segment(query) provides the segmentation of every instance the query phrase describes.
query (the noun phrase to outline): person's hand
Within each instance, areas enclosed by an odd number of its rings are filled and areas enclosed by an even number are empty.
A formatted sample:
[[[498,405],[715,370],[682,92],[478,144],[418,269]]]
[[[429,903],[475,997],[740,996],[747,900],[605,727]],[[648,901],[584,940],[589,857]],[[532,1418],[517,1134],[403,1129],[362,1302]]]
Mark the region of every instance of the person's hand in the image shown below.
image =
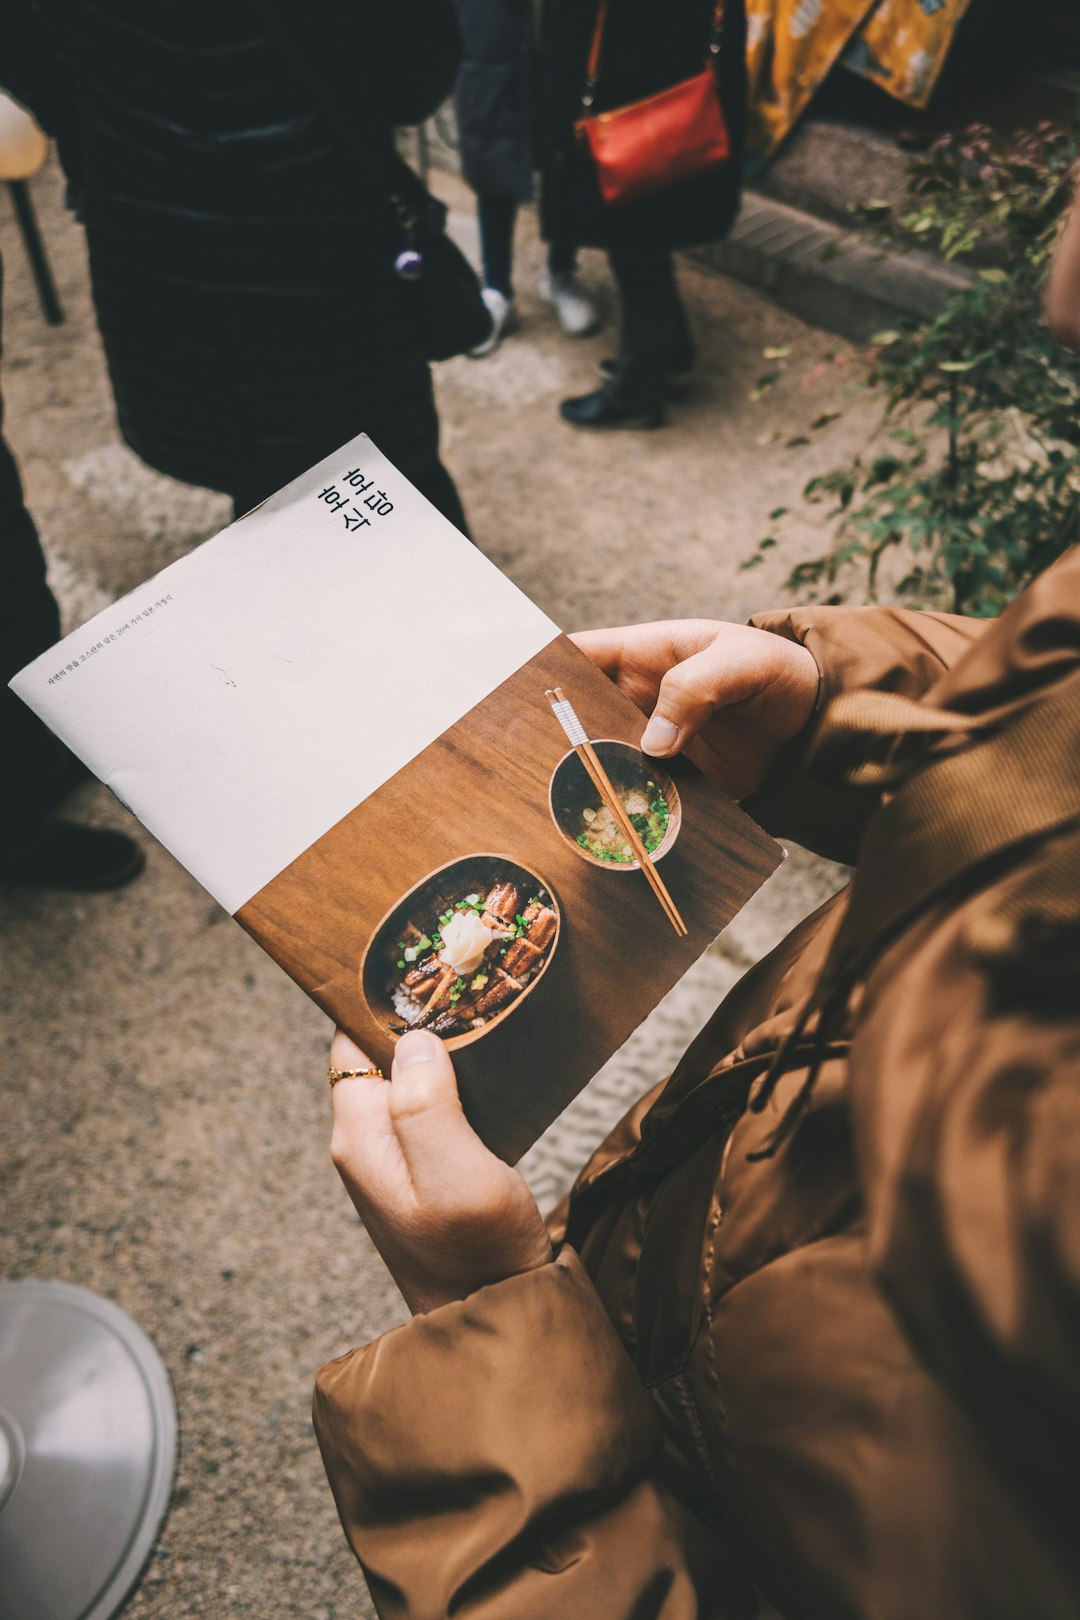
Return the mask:
[[[406,1034],[397,1043],[390,1081],[375,1077],[340,1081],[332,1087],[333,1113],[331,1157],[366,1228],[414,1314],[463,1298],[486,1284],[544,1265],[551,1259],[551,1244],[534,1198],[519,1174],[489,1151],[466,1121],[459,1099],[451,1058],[439,1037],[425,1030]],[[335,1032],[329,1061],[340,1070],[370,1068],[370,1061],[341,1030]]]
[[[820,674],[812,654],[802,645],[774,633],[739,624],[696,619],[579,632],[571,638],[649,718],[640,744],[645,753],[663,759],[687,750],[696,763],[735,799],[742,799],[760,788],[782,747],[802,730],[814,711]]]

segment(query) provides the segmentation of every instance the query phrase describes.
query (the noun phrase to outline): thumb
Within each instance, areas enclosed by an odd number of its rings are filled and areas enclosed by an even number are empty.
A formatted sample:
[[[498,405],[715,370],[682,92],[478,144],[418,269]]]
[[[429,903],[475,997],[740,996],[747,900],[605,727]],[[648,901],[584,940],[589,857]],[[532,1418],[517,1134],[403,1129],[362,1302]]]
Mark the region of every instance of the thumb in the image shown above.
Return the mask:
[[[392,1066],[389,1103],[390,1117],[415,1190],[422,1197],[446,1183],[451,1168],[460,1175],[463,1160],[478,1148],[486,1155],[486,1151],[466,1120],[460,1102],[453,1065],[442,1039],[423,1029],[405,1034],[397,1043]]]
[[[668,757],[679,753],[702,728],[717,707],[740,700],[745,694],[745,683],[731,678],[738,674],[714,647],[710,646],[674,665],[663,677],[654,708],[641,739],[642,752],[655,757]]]

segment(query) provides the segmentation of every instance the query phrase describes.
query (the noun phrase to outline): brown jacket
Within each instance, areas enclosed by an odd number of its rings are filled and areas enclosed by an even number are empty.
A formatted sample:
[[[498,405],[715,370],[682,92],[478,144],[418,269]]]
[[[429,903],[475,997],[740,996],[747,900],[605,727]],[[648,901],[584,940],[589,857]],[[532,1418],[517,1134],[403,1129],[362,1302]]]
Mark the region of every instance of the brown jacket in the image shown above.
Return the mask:
[[[756,1615],[762,1593],[791,1620],[1074,1620],[1080,1610],[1077,1457],[1080,1453],[1080,553],[1070,554],[994,624],[881,609],[820,609],[769,614],[755,622],[807,644],[821,668],[825,696],[867,687],[994,721],[997,751],[1024,723],[1053,738],[1051,787],[1009,791],[1029,818],[1063,798],[1045,828],[998,836],[1000,767],[977,729],[905,746],[907,781],[883,804],[880,789],[848,788],[842,758],[822,782],[796,747],[752,808],[771,829],[843,860],[864,852],[854,886],[801,925],[733,990],[666,1084],[642,1100],[582,1172],[568,1207],[565,1243],[554,1262],[430,1314],[323,1367],[317,1378],[314,1421],[342,1521],[382,1616],[415,1620],[685,1620]],[[863,956],[828,1024],[796,1039],[773,1086],[769,1061],[811,994],[834,937],[861,892],[892,911],[891,931]],[[932,793],[917,816],[908,805],[910,787],[962,753],[978,767],[940,825]],[[915,901],[947,844],[962,868],[897,921],[898,899]],[[790,1115],[816,1041],[821,1068],[800,1112]],[[783,1118],[795,1127],[770,1156],[755,1158]],[[1071,702],[1066,730],[1043,730]],[[878,747],[856,737],[857,759]]]

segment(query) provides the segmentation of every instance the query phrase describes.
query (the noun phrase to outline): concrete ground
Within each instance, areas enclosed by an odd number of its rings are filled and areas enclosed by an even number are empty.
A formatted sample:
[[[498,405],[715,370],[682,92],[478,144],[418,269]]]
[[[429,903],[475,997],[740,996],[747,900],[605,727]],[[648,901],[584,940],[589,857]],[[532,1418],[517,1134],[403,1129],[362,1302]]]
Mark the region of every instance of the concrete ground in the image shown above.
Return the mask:
[[[103,1292],[127,1309],[156,1341],[173,1380],[181,1422],[180,1454],[172,1510],[128,1612],[133,1620],[242,1615],[319,1620],[372,1613],[334,1513],[307,1417],[312,1374],[318,1363],[399,1323],[404,1308],[329,1166],[325,1019],[164,851],[145,839],[149,868],[129,890],[94,898],[13,890],[0,896],[0,1001],[4,1079],[0,1116],[0,1272],[11,1277],[62,1278]],[[779,600],[790,563],[824,543],[820,514],[799,507],[802,483],[858,445],[867,431],[866,405],[834,358],[838,340],[804,325],[747,288],[687,267],[681,277],[702,362],[658,433],[577,434],[556,417],[558,398],[590,388],[613,333],[569,343],[533,293],[542,255],[529,217],[521,222],[519,277],[523,327],[493,358],[438,368],[446,459],[459,483],[478,544],[566,628],[700,613],[736,619]],[[69,320],[55,331],[42,324],[6,198],[0,196],[0,233],[7,273],[3,383],[10,428],[69,627],[177,557],[229,520],[223,497],[177,485],[147,470],[119,442],[89,299],[82,232],[62,211],[59,179],[50,171],[34,187]],[[731,982],[840,880],[838,871],[798,852],[530,1154],[523,1167],[543,1204],[552,1203],[613,1117],[669,1067]],[[797,509],[779,556],[746,573],[739,568],[781,505]],[[128,815],[96,784],[82,789],[72,807],[87,821],[129,827]],[[463,242],[474,243],[469,195],[454,178],[437,176]],[[586,255],[584,276],[612,308],[602,256]]]

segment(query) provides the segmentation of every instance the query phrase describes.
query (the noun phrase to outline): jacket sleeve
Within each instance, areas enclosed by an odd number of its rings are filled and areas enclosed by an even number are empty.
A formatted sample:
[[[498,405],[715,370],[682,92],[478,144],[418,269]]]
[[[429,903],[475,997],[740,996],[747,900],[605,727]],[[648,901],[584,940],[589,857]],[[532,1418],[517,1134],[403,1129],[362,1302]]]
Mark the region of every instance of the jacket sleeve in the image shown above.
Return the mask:
[[[804,644],[816,659],[821,678],[818,713],[840,692],[869,688],[918,698],[930,689],[985,631],[988,621],[952,615],[875,607],[811,607],[762,613],[751,617],[750,624]],[[745,803],[745,808],[776,837],[788,837],[829,858],[854,863],[863,827],[878,801],[878,792],[851,788],[807,765],[816,727],[812,724],[781,756],[763,788]]]
[[[566,1248],[555,1262],[437,1310],[323,1367],[317,1376],[312,1417],[339,1513],[382,1620],[550,1620],[554,1616],[589,1615],[591,1620],[691,1620],[715,1614],[720,1573],[717,1543],[653,1474],[662,1439],[650,1403],[579,1259]]]

